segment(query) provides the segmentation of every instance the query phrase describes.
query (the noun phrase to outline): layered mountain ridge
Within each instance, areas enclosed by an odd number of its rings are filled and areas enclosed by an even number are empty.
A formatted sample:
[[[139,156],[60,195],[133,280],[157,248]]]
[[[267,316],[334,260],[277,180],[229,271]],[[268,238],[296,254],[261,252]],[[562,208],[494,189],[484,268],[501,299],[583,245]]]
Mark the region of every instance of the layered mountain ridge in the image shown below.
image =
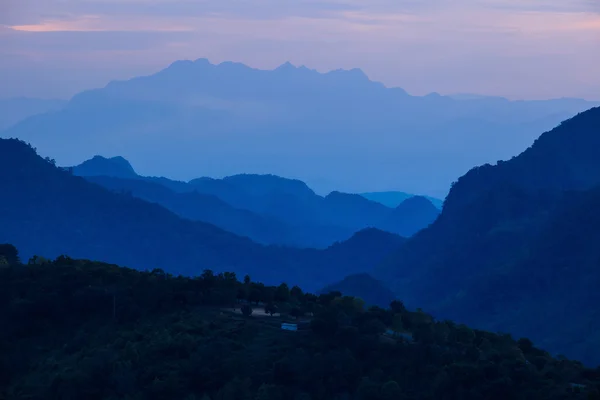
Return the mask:
[[[307,247],[325,248],[335,242],[348,239],[356,232],[366,228],[373,227],[403,236],[410,236],[434,221],[440,211],[425,199],[415,204],[413,199],[405,200],[416,206],[399,206],[395,210],[355,194],[333,192],[324,197],[318,195],[302,181],[271,175],[241,174],[218,179],[204,177],[185,182],[171,180],[161,177],[146,177],[138,175],[129,162],[122,157],[107,158],[97,156],[71,169],[73,173],[113,191],[125,192],[145,200],[160,204],[183,218],[211,223],[236,234],[249,237],[260,243]]]
[[[513,101],[491,98],[460,100],[438,95],[412,96],[398,88],[388,88],[371,80],[360,70],[320,72],[287,64],[273,70],[261,70],[230,62],[214,65],[204,59],[193,61],[178,61],[154,75],[112,82],[105,87],[80,93],[59,111],[30,117],[1,133],[2,137],[16,137],[32,143],[44,154],[52,155],[60,165],[74,165],[97,154],[120,155],[132,161],[145,176],[170,176],[186,181],[196,178],[192,171],[201,171],[210,176],[231,176],[241,172],[299,177],[317,191],[367,192],[384,190],[402,183],[405,191],[444,198],[450,183],[473,166],[507,158],[526,146],[542,132],[556,125],[562,120],[598,104],[574,99],[560,99],[544,101]],[[470,143],[466,155],[463,143]]]

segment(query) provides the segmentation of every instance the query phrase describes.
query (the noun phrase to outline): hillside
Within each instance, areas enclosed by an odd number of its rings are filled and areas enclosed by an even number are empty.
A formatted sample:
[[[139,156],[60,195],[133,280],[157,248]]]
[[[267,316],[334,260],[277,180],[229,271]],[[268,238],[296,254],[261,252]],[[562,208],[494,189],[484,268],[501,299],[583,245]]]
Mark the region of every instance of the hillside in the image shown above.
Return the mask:
[[[327,294],[333,292],[338,292],[344,295],[356,297],[363,299],[367,305],[377,306],[385,308],[396,299],[396,295],[380,281],[375,279],[368,274],[363,273],[347,276],[341,281],[327,286],[319,291],[319,293]]]
[[[302,181],[271,175],[240,174],[219,179],[207,178],[197,178],[187,183],[160,177],[146,177],[138,175],[128,161],[121,157],[107,158],[97,156],[73,168],[73,173],[109,189],[129,193],[136,197],[159,204],[184,218],[213,224],[223,229],[265,244],[325,248],[337,241],[346,240],[356,232],[366,228],[373,227],[404,236],[409,236],[429,225],[439,212],[428,201],[412,203],[412,207],[402,206],[394,210],[355,194],[333,192],[324,197],[318,195]]]
[[[379,230],[374,228],[368,228],[357,232],[351,237],[345,241],[335,243],[321,252],[329,259],[331,263],[339,263],[340,266],[346,266],[354,268],[353,274],[372,271],[373,266],[379,264],[378,260],[382,261],[385,257],[400,247],[405,243],[406,239],[397,235]]]
[[[209,224],[182,219],[161,206],[147,202],[124,193],[112,192],[56,167],[48,160],[42,159],[25,143],[15,140],[0,140],[0,184],[4,190],[0,200],[0,242],[16,243],[27,259],[35,254],[47,257],[54,257],[64,254],[122,264],[134,268],[163,268],[173,274],[193,275],[208,268],[218,271],[228,270],[242,275],[249,274],[267,283],[279,283],[283,281],[292,281],[310,290],[321,288],[347,274],[368,271],[387,254],[380,246],[379,253],[371,254],[372,244],[368,241],[362,254],[360,242],[355,242],[350,257],[343,253],[329,250],[301,249],[260,245],[247,238],[240,237]],[[394,248],[388,247],[386,252],[391,252]]]
[[[414,196],[405,200],[397,207],[393,211],[386,219],[385,223],[378,226],[380,229],[387,230],[400,226],[403,227],[401,231],[396,231],[403,236],[408,237],[412,236],[421,230],[432,224],[440,214],[440,210],[432,204],[430,200],[422,196]]]
[[[439,316],[491,329],[499,329],[526,336],[545,344],[549,350],[569,355],[594,364],[600,363],[600,337],[591,333],[596,331],[598,309],[591,300],[597,297],[594,282],[600,282],[598,271],[588,266],[594,262],[596,252],[589,243],[599,232],[594,206],[596,186],[600,184],[600,107],[576,116],[541,136],[530,148],[507,162],[475,168],[457,181],[446,199],[443,211],[435,223],[412,238],[377,269],[376,277],[386,281],[410,305],[422,305]],[[557,330],[556,322],[568,316],[570,322]],[[568,336],[579,328],[576,341]],[[549,298],[560,304],[550,307]],[[585,206],[572,199],[579,199]]]
[[[337,240],[348,238],[353,233],[346,229],[336,229],[332,226],[328,231],[324,229],[319,230],[308,228],[304,229],[288,225],[273,217],[258,214],[248,210],[235,208],[214,195],[195,192],[176,192],[153,179],[121,179],[108,176],[90,176],[85,179],[110,190],[122,193],[127,193],[147,201],[161,205],[179,216],[190,220],[210,223],[223,229],[241,236],[246,236],[257,242],[264,244],[276,244],[299,247],[307,247],[324,248]]]
[[[401,184],[406,192],[444,197],[451,182],[475,165],[506,159],[530,144],[540,134],[562,120],[599,104],[575,99],[561,99],[537,102],[488,99],[457,100],[441,95],[413,96],[398,88],[389,88],[371,80],[360,70],[337,70],[325,73],[286,64],[274,70],[259,70],[237,63],[225,62],[215,66],[203,58],[195,61],[178,61],[153,75],[112,82],[105,87],[80,93],[58,112],[34,116],[1,133],[1,137],[15,137],[34,144],[42,154],[55,158],[60,165],[74,165],[96,154],[121,155],[132,162],[141,174],[148,176],[168,176],[187,181],[198,177],[198,172],[210,176],[231,176],[241,172],[299,177],[320,193],[335,190],[346,192],[378,191]]]
[[[0,394],[2,398],[57,399],[73,398],[95,400],[114,398],[173,399],[332,399],[341,398],[382,400],[403,399],[431,400],[436,399],[595,400],[599,398],[600,374],[575,362],[553,358],[526,339],[515,340],[506,335],[496,335],[447,322],[436,322],[422,311],[410,312],[397,301],[389,309],[365,309],[359,299],[326,295],[314,296],[294,287],[269,287],[245,277],[243,284],[231,273],[215,275],[207,271],[195,279],[172,277],[159,270],[141,272],[95,262],[62,258],[39,265],[13,265],[0,268]],[[227,311],[233,306],[251,312],[250,302],[264,302],[282,314],[277,317],[255,315],[245,316]],[[289,314],[300,316],[309,311],[314,315],[306,332],[292,332],[280,330],[281,321],[295,321]],[[411,341],[385,333],[389,329],[413,334]]]

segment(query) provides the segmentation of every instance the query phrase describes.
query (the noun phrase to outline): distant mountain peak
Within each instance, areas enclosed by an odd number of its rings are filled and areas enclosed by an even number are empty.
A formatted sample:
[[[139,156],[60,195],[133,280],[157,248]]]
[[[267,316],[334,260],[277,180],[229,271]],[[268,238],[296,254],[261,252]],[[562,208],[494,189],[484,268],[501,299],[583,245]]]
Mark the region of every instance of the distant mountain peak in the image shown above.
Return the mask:
[[[193,63],[197,65],[214,65],[206,58],[197,58]]]
[[[408,198],[401,203],[397,208],[401,208],[400,207],[408,209],[409,208],[424,208],[422,207],[431,208],[437,210],[437,209],[434,205],[429,199],[424,196],[417,195]]]
[[[138,175],[128,160],[121,156],[117,156],[109,158],[100,155],[96,155],[90,159],[85,161],[79,165],[73,167],[75,175],[84,176],[108,176],[122,178],[137,178]]]
[[[277,67],[275,70],[278,71],[292,70],[299,69],[287,60],[286,62]]]
[[[223,182],[233,182],[240,187],[249,192],[257,194],[265,194],[273,192],[287,192],[302,196],[314,196],[315,194],[306,184],[306,183],[297,179],[291,179],[271,174],[239,174],[223,178]]]
[[[187,68],[192,67],[197,64],[196,63],[198,60],[196,62],[189,60],[177,60],[173,62],[164,70],[168,70],[182,68]]]
[[[245,64],[238,62],[229,61],[225,61],[218,64],[217,67],[221,68],[225,68],[231,70],[240,71],[246,70],[250,70],[254,69]]]
[[[346,76],[363,80],[367,80],[370,81],[369,77],[367,75],[362,69],[358,68],[354,68],[350,69],[337,69],[333,70],[328,73],[329,74],[333,75]]]

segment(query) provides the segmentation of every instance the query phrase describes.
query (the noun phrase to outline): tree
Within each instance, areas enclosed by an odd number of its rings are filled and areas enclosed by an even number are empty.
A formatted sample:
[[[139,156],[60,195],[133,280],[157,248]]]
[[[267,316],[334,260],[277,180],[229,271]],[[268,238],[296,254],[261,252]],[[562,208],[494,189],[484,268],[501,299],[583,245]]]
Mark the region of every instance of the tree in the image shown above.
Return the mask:
[[[355,312],[362,313],[364,310],[365,305],[365,301],[362,298],[356,297],[353,300],[353,304],[354,310]]]
[[[253,312],[253,308],[249,305],[248,304],[244,304],[243,306],[242,304],[241,310],[242,314],[247,317],[251,316]]]
[[[246,285],[249,285],[251,283],[251,279],[249,275],[245,275],[243,283]]]
[[[277,306],[275,304],[271,303],[267,303],[265,306],[265,313],[266,313],[272,316],[276,313],[278,312]]]
[[[18,251],[16,247],[10,244],[0,244],[0,258],[4,258],[6,262],[8,265],[12,265],[19,264],[20,262]]]
[[[291,290],[290,289],[290,294],[293,299],[297,301],[301,301],[303,298],[303,291],[297,286],[293,286]]]
[[[326,306],[330,304],[333,300],[342,296],[342,293],[339,291],[331,291],[328,293],[319,295],[318,299],[318,303]]]
[[[404,313],[408,311],[402,302],[398,300],[395,300],[390,303],[390,309],[391,309],[393,313],[397,314],[400,313]]]
[[[392,320],[392,327],[391,327],[394,332],[399,333],[403,331],[404,330],[404,326],[402,316],[398,314],[394,315],[394,316]]]
[[[208,269],[204,270],[201,276],[202,280],[205,282],[208,287],[212,287],[216,282],[216,278],[213,271]]]
[[[525,355],[526,354],[531,353],[534,348],[533,344],[530,339],[526,338],[520,338],[517,343],[519,347]]]
[[[248,294],[248,301],[258,304],[262,299],[263,295],[261,288],[258,284],[252,284]]]
[[[33,257],[29,259],[28,264],[31,265],[42,265],[50,263],[50,260],[40,256],[34,255]]]
[[[277,288],[275,294],[275,300],[281,302],[285,302],[289,301],[290,295],[289,286],[285,283],[281,283]]]

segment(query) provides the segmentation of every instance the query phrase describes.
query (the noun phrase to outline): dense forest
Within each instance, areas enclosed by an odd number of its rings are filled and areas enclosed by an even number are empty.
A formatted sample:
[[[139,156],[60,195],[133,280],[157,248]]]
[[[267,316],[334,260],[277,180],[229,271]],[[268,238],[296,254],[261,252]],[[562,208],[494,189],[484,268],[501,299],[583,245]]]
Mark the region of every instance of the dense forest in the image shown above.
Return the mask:
[[[350,399],[388,400],[405,399],[600,399],[600,371],[583,367],[580,363],[553,357],[532,345],[532,341],[476,330],[447,321],[437,321],[421,310],[410,311],[399,301],[393,301],[388,308],[365,307],[363,300],[332,292],[317,296],[287,285],[266,286],[246,276],[241,281],[232,273],[214,273],[208,269],[195,278],[174,276],[157,269],[143,272],[106,264],[61,256],[52,261],[35,256],[23,265],[14,246],[1,245],[0,254],[0,399],[129,399],[213,399],[217,400]],[[308,321],[308,330],[283,331],[280,323]]]

